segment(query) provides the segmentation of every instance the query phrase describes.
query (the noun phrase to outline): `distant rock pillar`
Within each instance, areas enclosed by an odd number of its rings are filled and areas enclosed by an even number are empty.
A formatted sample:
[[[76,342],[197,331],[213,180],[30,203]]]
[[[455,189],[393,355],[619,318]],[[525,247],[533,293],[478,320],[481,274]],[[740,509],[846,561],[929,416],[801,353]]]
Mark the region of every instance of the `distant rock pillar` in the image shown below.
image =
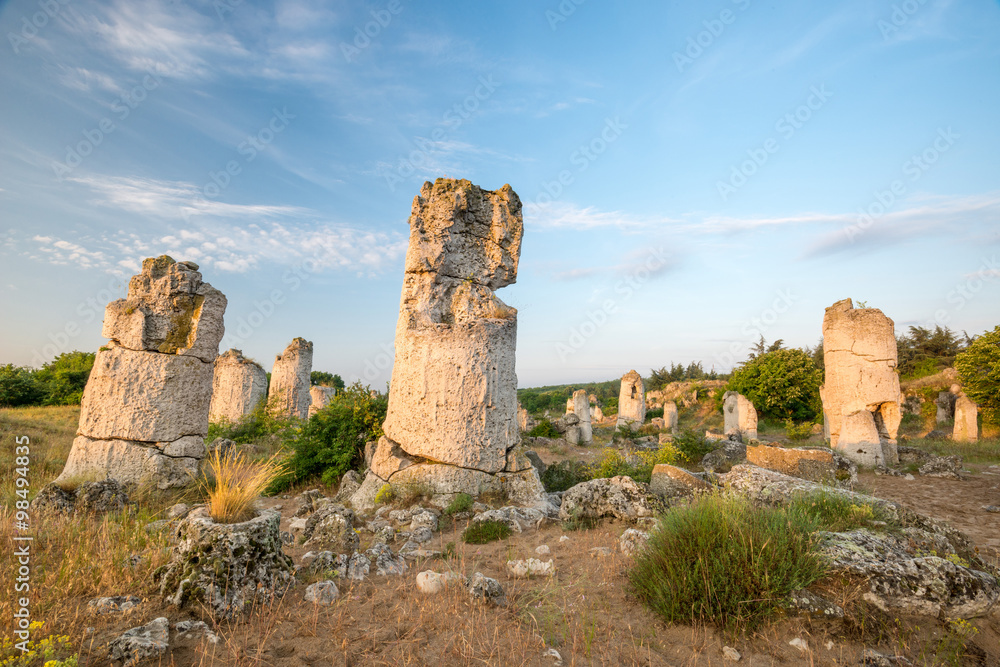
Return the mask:
[[[231,349],[216,358],[214,365],[212,396],[210,410],[210,420],[214,422],[221,421],[235,422],[245,415],[251,413],[267,397],[267,376],[265,371],[258,363],[244,357],[241,350]]]
[[[626,424],[633,428],[638,428],[642,426],[645,420],[646,409],[644,387],[642,379],[636,370],[631,370],[622,377],[620,389],[617,424],[618,429]]]
[[[313,352],[313,343],[297,336],[288,346],[282,354],[276,356],[272,370],[268,398],[270,404],[273,400],[275,408],[279,414],[302,419],[308,418],[311,401],[310,393]]]

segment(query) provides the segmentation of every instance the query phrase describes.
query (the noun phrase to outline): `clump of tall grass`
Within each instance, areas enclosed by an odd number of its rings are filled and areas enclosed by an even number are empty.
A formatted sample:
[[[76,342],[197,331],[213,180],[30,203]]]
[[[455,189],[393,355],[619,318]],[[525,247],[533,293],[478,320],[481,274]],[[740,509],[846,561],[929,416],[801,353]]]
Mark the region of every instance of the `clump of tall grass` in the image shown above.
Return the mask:
[[[252,518],[255,512],[255,502],[273,482],[286,472],[286,462],[279,460],[280,452],[263,461],[254,461],[249,459],[244,452],[237,450],[222,453],[221,448],[217,448],[208,455],[208,474],[203,484],[208,500],[209,513],[213,520],[219,523],[238,523]]]
[[[789,506],[792,511],[800,512],[808,517],[816,524],[818,529],[834,532],[845,532],[859,528],[873,526],[873,522],[892,523],[892,517],[875,504],[853,499],[844,495],[823,491],[798,494],[791,499]]]
[[[758,507],[744,497],[726,494],[705,495],[689,504],[673,508],[665,514],[629,574],[633,590],[649,607],[669,622],[709,622],[728,629],[753,629],[776,614],[792,592],[810,585],[824,574],[826,564],[817,553],[811,533],[817,528],[815,522],[801,510],[781,507]]]

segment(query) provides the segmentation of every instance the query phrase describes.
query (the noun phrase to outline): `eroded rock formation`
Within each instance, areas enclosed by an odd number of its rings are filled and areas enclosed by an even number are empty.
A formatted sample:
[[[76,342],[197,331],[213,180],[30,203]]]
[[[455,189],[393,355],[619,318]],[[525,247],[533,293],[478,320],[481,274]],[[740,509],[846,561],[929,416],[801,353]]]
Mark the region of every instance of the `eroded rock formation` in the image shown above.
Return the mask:
[[[308,416],[311,417],[318,411],[330,403],[336,394],[336,389],[333,387],[320,386],[311,386],[309,390],[310,400],[310,404],[308,410]]]
[[[580,430],[579,444],[584,445],[590,445],[593,441],[593,433],[591,419],[590,403],[588,395],[586,391],[582,389],[574,392],[572,399],[574,404],[574,412],[580,420],[578,426]]]
[[[663,404],[664,415],[663,413],[664,428],[669,430],[676,435],[678,431],[678,411],[676,403],[672,401],[668,401]]]
[[[309,407],[311,403],[310,389],[313,352],[313,343],[296,336],[281,355],[277,355],[272,369],[268,400],[275,401],[275,408],[279,414],[306,419],[309,415]]]
[[[646,410],[644,387],[641,377],[637,371],[631,370],[622,377],[619,399],[617,426],[629,425],[634,428],[638,428],[644,423]]]
[[[901,418],[899,381],[896,373],[897,351],[893,321],[876,308],[853,309],[851,299],[844,299],[826,309],[823,324],[825,383],[820,389],[830,445],[861,466],[897,465],[896,435]]]
[[[355,508],[368,505],[375,489],[385,483],[429,485],[439,504],[459,492],[474,494],[500,489],[523,504],[541,500],[543,491],[534,466],[514,449],[519,442],[515,372],[516,310],[504,304],[493,291],[515,282],[523,228],[520,200],[508,184],[496,191],[485,191],[466,180],[440,179],[425,184],[414,201],[409,222],[411,230],[395,342],[395,360],[390,386],[388,414],[366,480],[352,500]]]
[[[744,442],[757,438],[757,430],[758,416],[752,401],[735,391],[728,391],[723,395],[724,403],[723,409],[724,417],[724,433],[728,436],[737,433]]]
[[[978,439],[978,406],[962,392],[955,401],[954,408],[954,423],[952,439],[957,442],[976,442]]]
[[[244,357],[241,350],[231,349],[216,358],[214,366],[212,394],[210,410],[210,420],[214,422],[223,420],[234,422],[253,411],[267,395],[267,376],[265,371],[257,362]]]
[[[82,398],[79,428],[65,467],[57,482],[78,478],[111,478],[123,483],[151,482],[161,489],[189,485],[205,452],[204,438],[207,433],[212,392],[213,366],[224,331],[223,317],[227,302],[225,296],[203,280],[196,263],[178,262],[165,255],[144,260],[142,271],[131,279],[126,298],[107,304],[103,332],[110,342],[99,350]]]

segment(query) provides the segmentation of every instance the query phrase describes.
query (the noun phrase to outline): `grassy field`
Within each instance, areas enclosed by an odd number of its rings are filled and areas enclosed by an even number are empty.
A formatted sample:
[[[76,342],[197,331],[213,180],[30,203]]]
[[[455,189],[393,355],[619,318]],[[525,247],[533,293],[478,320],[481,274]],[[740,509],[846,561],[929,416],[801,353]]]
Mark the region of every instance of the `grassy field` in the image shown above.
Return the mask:
[[[51,406],[51,407],[0,408],[0,490],[0,505],[12,508],[15,497],[14,477],[16,440],[24,444],[23,438],[27,436],[30,449],[29,476],[30,488],[36,492],[61,473],[75,436],[80,414],[80,406]]]

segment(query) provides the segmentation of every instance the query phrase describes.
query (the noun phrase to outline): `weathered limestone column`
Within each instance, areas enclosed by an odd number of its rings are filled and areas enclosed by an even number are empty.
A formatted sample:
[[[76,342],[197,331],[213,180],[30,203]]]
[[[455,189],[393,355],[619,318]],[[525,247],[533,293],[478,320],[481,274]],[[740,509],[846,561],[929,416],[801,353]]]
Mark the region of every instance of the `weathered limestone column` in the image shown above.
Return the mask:
[[[272,369],[269,392],[269,402],[274,400],[279,414],[305,419],[309,417],[309,407],[311,403],[310,389],[313,352],[313,343],[297,336],[288,346],[282,354],[276,356]]]
[[[956,442],[976,442],[978,439],[978,405],[961,392],[955,402],[954,411],[954,423],[952,440]]]
[[[644,387],[641,377],[636,370],[631,370],[622,377],[618,409],[617,428],[627,424],[634,428],[641,427],[644,422],[646,410]]]
[[[567,398],[566,406],[566,410],[565,414],[575,414],[575,406],[574,397],[570,396],[572,397]]]
[[[312,417],[315,413],[330,403],[336,394],[336,388],[316,385],[309,388],[310,404],[308,410],[308,417]]]
[[[241,350],[231,349],[216,358],[214,365],[212,394],[210,410],[210,420],[214,422],[223,421],[235,422],[245,415],[251,413],[267,396],[267,376],[265,370],[255,361],[245,358]]]
[[[676,403],[672,401],[666,401],[663,406],[664,410],[664,428],[670,430],[675,435],[678,433],[678,411]]]
[[[530,430],[528,426],[529,420],[529,412],[518,403],[517,406],[517,418],[519,430],[523,432]]]
[[[598,405],[594,405],[590,407],[591,422],[603,422],[604,418],[603,410]]]
[[[501,490],[520,504],[540,501],[543,491],[536,472],[526,457],[516,455],[515,446],[519,444],[515,364],[517,312],[497,298],[493,290],[515,283],[523,229],[521,202],[508,184],[496,191],[485,191],[466,180],[441,179],[425,183],[413,203],[409,224],[411,229],[395,343],[395,359],[390,386],[388,414],[365,481],[352,501],[356,508],[369,506],[375,490],[383,484],[423,484],[435,492],[434,503],[445,503],[455,494]]]
[[[223,317],[227,303],[225,296],[203,280],[196,263],[176,261],[166,255],[143,260],[142,271],[131,279],[126,297],[107,304],[102,334],[111,341],[99,350],[82,398],[79,428],[65,467],[57,482],[80,478],[112,478],[124,483],[149,483],[161,488],[184,486],[192,482],[205,453],[204,438],[207,433],[213,381],[213,367],[224,330]]]
[[[742,395],[734,391],[728,391],[723,395],[724,403],[723,409],[724,417],[724,432],[727,436],[736,432],[744,442],[757,438],[757,431],[758,415],[752,402]]]
[[[896,372],[897,352],[893,321],[875,308],[854,309],[850,299],[845,299],[826,309],[823,324],[825,383],[820,389],[831,446],[858,464],[869,466],[898,464],[896,437],[901,417],[899,380]]]
[[[589,397],[586,391],[581,389],[574,392],[572,399],[574,404],[574,412],[580,420],[579,424],[580,434],[579,444],[584,446],[593,444],[593,432],[592,428]]]

